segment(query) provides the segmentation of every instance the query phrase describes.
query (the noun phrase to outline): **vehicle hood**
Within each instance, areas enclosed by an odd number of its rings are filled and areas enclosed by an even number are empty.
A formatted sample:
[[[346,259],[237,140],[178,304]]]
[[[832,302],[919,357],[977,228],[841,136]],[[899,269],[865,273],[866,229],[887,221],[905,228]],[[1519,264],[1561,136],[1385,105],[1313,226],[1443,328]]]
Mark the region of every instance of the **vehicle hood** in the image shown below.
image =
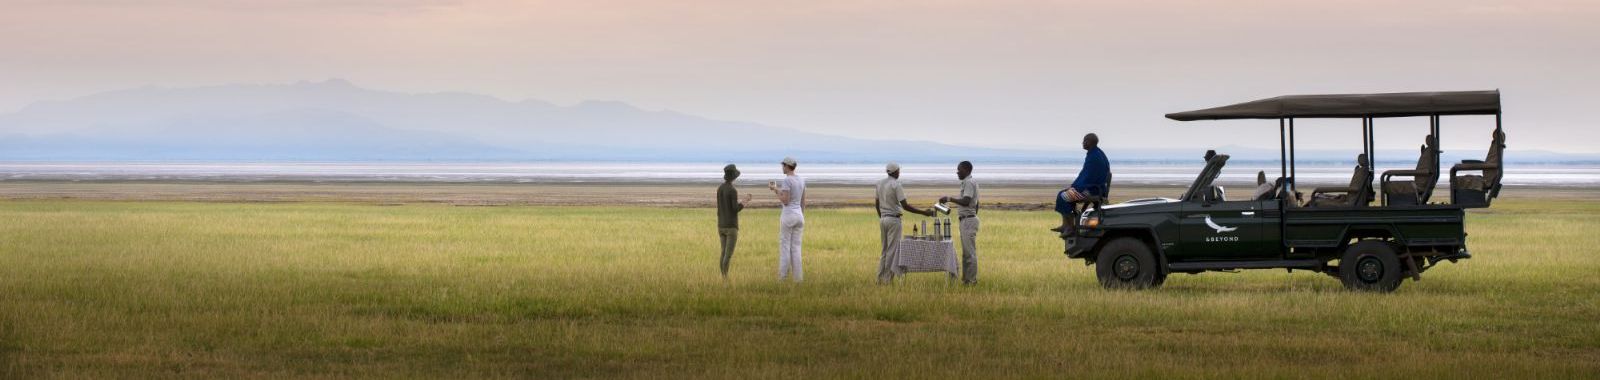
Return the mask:
[[[1171,212],[1178,207],[1179,200],[1168,198],[1147,198],[1132,200],[1112,205],[1107,205],[1102,207],[1105,216],[1128,215]],[[1095,214],[1094,209],[1084,215]]]
[[[1167,204],[1179,202],[1178,200],[1169,198],[1145,198],[1141,199],[1131,200],[1116,204],[1103,206],[1102,209],[1109,210],[1135,208],[1142,206]]]

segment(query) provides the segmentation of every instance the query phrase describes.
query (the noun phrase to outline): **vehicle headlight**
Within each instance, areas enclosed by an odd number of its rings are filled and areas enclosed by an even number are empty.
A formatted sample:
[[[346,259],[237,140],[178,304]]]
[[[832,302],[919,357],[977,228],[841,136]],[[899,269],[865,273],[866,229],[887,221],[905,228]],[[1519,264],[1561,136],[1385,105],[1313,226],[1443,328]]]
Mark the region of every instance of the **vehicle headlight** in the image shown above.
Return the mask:
[[[1087,212],[1080,218],[1079,225],[1088,228],[1098,228],[1100,224],[1101,220],[1100,216],[1091,212]]]

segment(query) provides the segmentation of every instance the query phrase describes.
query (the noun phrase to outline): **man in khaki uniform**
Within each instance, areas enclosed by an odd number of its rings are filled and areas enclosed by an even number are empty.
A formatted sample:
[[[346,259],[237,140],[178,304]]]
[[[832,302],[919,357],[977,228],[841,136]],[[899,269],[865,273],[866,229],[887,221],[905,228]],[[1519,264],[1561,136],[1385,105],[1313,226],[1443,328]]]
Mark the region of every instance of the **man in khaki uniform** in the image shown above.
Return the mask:
[[[975,285],[977,281],[977,252],[976,237],[979,230],[979,220],[977,216],[979,206],[978,183],[970,176],[974,166],[968,161],[961,161],[957,167],[957,175],[960,180],[960,194],[954,197],[946,196],[940,198],[940,203],[952,202],[960,206],[958,213],[962,251],[962,280],[965,285]]]
[[[880,220],[881,241],[883,246],[878,275],[878,284],[888,284],[893,282],[893,266],[898,254],[899,244],[902,232],[901,210],[922,215],[933,216],[933,210],[920,210],[907,203],[903,188],[898,179],[900,172],[900,167],[897,163],[891,162],[886,165],[887,177],[879,181],[876,186],[876,199],[875,204]]]

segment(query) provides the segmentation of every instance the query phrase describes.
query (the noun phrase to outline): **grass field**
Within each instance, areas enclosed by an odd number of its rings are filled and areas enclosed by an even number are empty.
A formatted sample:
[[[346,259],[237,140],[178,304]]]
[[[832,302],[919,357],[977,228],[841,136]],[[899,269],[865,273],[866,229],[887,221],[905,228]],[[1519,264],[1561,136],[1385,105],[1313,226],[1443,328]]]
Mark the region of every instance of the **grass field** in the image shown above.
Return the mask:
[[[1102,291],[1082,262],[1065,260],[1058,240],[1044,230],[1057,216],[1048,212],[986,212],[983,221],[981,286],[950,286],[940,274],[913,274],[897,287],[873,285],[878,253],[875,219],[867,208],[812,210],[805,229],[805,284],[776,283],[776,212],[770,209],[747,210],[730,285],[716,275],[715,213],[710,209],[607,207],[465,207],[410,205],[27,201],[0,204],[0,376],[39,378],[132,377],[524,377],[541,378],[622,377],[1039,377],[1062,378],[1207,377],[1384,378],[1596,378],[1600,367],[1600,203],[1506,200],[1468,217],[1473,260],[1439,266],[1393,294],[1350,294],[1324,274],[1276,271],[1173,276],[1159,291]]]

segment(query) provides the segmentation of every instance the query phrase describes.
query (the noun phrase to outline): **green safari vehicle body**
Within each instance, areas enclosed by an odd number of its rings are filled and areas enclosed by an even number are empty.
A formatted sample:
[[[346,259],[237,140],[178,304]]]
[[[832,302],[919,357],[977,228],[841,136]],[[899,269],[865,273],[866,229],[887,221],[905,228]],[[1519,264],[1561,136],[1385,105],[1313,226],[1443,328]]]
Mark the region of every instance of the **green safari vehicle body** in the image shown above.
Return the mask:
[[[1405,278],[1420,279],[1421,273],[1439,263],[1469,258],[1464,222],[1467,208],[1487,207],[1500,191],[1500,150],[1503,146],[1498,91],[1465,92],[1287,96],[1211,109],[1167,115],[1175,120],[1236,119],[1279,119],[1283,176],[1255,194],[1231,198],[1215,182],[1229,158],[1226,154],[1213,156],[1188,189],[1177,198],[1148,198],[1107,205],[1086,205],[1074,227],[1062,232],[1066,256],[1095,266],[1100,283],[1111,288],[1143,288],[1160,286],[1169,274],[1250,269],[1308,270],[1336,276],[1351,290],[1394,291]],[[1364,144],[1352,181],[1342,198],[1319,194],[1326,189],[1317,188],[1313,202],[1302,205],[1302,193],[1294,187],[1293,154],[1293,119],[1298,118],[1357,118],[1363,120]],[[1441,115],[1493,115],[1497,121],[1489,159],[1456,164],[1451,171],[1451,202],[1428,203],[1439,174],[1437,139]],[[1432,134],[1427,138],[1434,151],[1424,145],[1418,171],[1394,170],[1383,173],[1382,198],[1373,200],[1371,157],[1374,119],[1391,117],[1429,117]],[[1481,170],[1486,178],[1459,175],[1474,168]],[[1390,177],[1409,175],[1416,178],[1400,181]]]

